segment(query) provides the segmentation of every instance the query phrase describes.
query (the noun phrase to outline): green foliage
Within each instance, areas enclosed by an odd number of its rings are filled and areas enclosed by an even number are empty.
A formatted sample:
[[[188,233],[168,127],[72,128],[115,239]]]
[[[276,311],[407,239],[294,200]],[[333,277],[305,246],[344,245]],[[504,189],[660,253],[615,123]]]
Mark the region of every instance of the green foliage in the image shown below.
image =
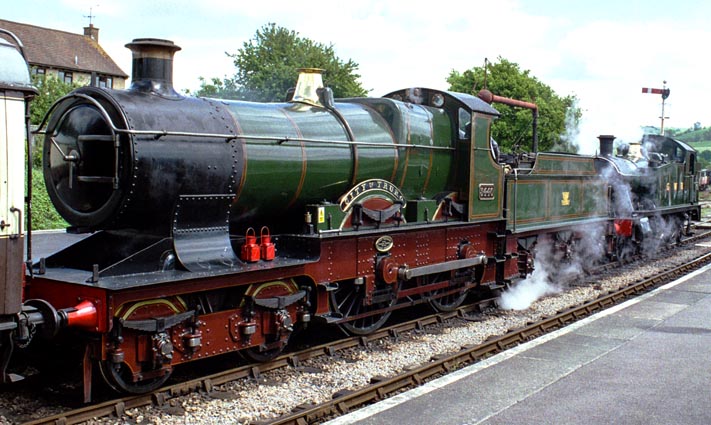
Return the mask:
[[[351,59],[345,62],[336,56],[332,45],[326,45],[301,37],[297,33],[271,23],[257,30],[254,38],[246,41],[236,54],[228,54],[234,61],[237,71],[233,78],[218,79],[213,77],[209,82],[201,77],[201,88],[194,94],[201,96],[240,99],[256,101],[284,101],[287,90],[295,86],[298,75],[297,68],[324,68],[324,84],[332,88],[335,98],[366,96],[367,92],[358,81],[360,75],[356,73],[359,65]]]
[[[219,78],[213,77],[209,82],[203,77],[199,77],[200,83],[200,87],[196,92],[192,93],[189,90],[185,93],[203,97],[226,99],[240,99],[238,88],[235,85],[234,80],[225,78],[221,80]]]
[[[691,144],[692,147],[698,151],[709,150],[711,150],[711,140],[707,141],[697,142]]]
[[[552,150],[570,152],[578,151],[572,138],[577,134],[582,112],[577,105],[577,98],[573,96],[560,97],[548,86],[529,74],[529,70],[521,70],[518,64],[499,57],[498,62],[488,64],[488,74],[485,81],[484,67],[475,67],[461,73],[453,69],[447,79],[451,91],[475,94],[484,87],[484,81],[489,90],[496,95],[536,103],[539,111],[538,127],[539,147],[541,151]],[[521,149],[530,149],[533,137],[532,128],[533,115],[529,109],[516,108],[496,103],[494,106],[502,115],[493,125],[492,136],[497,141],[504,152]]]
[[[700,148],[695,145],[691,145],[697,150],[697,164],[696,166],[697,170],[706,169],[711,169],[711,148]]]
[[[42,168],[42,148],[43,144],[44,136],[38,134],[33,136],[35,141],[34,146],[32,150],[32,166],[38,168]]]
[[[51,74],[39,75],[34,74],[32,77],[32,83],[37,89],[39,93],[32,102],[31,113],[31,123],[38,126],[53,103],[60,98],[64,96],[74,89],[82,85],[78,83],[69,84],[62,81],[57,77]]]
[[[64,228],[68,226],[55,209],[48,196],[43,178],[42,169],[41,149],[34,148],[32,154],[32,190],[32,230],[39,230]],[[81,87],[80,83],[68,84],[51,75],[32,75],[32,83],[38,89],[38,94],[33,100],[31,106],[31,123],[38,126],[53,103],[76,88]],[[35,146],[42,146],[39,142],[40,135],[35,135]]]
[[[41,168],[33,168],[32,173],[32,230],[38,230],[64,228],[69,225],[63,220],[54,207],[47,193]]]
[[[711,141],[711,126],[706,128],[694,129],[683,130],[675,129],[665,129],[665,134],[668,136],[673,137],[677,139],[686,143],[695,143],[707,141]]]

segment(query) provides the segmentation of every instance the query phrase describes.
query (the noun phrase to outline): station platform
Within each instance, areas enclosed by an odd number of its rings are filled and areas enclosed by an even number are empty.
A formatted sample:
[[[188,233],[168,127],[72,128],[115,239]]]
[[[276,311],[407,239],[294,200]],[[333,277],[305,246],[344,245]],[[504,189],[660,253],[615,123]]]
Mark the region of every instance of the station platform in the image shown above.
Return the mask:
[[[394,397],[328,422],[332,425],[351,424],[627,424],[711,424],[711,265],[654,291],[604,311],[557,331]]]

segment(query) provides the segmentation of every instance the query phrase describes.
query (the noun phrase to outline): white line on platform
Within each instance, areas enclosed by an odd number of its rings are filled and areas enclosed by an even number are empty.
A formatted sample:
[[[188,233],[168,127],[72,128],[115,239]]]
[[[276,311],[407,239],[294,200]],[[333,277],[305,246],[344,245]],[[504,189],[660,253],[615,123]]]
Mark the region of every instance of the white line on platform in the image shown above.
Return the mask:
[[[610,308],[558,330],[542,336],[531,341],[520,345],[472,365],[427,383],[421,386],[330,421],[324,425],[343,425],[352,424],[391,408],[446,386],[451,383],[458,381],[484,369],[499,363],[551,340],[574,331],[597,320],[608,316],[652,297],[658,293],[672,288],[691,278],[711,269],[711,264],[652,291]]]

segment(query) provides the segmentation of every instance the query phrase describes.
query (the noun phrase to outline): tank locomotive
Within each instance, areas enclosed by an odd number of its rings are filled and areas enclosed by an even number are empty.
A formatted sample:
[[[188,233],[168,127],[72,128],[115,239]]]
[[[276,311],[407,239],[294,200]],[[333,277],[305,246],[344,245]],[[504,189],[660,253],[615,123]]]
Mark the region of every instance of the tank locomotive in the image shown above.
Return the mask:
[[[3,244],[16,244],[6,253],[5,298],[2,327],[4,358],[9,358],[13,345],[28,343],[34,328],[44,335],[70,334],[83,344],[85,398],[89,400],[94,370],[115,390],[139,394],[163,384],[178,364],[234,351],[259,362],[281,353],[293,332],[316,320],[336,325],[353,335],[367,334],[382,326],[393,310],[425,302],[442,311],[455,310],[472,291],[496,291],[531,272],[539,239],[553,240],[557,250],[571,251],[582,236],[595,232],[607,252],[614,252],[621,238],[634,239],[624,230],[642,228],[646,217],[697,216],[693,176],[693,150],[682,150],[682,160],[625,174],[624,160],[605,152],[595,156],[534,152],[524,157],[500,158],[491,147],[490,127],[499,112],[478,96],[421,88],[402,89],[380,98],[335,99],[314,69],[302,72],[292,99],[282,103],[257,103],[180,96],[172,87],[172,58],[179,47],[166,40],[138,39],[127,45],[133,52],[132,86],[126,91],[81,87],[56,103],[42,127],[45,184],[52,201],[73,232],[91,233],[88,237],[21,270],[21,214],[3,210],[12,223]],[[607,171],[642,184],[652,179],[663,192],[653,202],[627,210],[618,209]],[[18,107],[24,106],[32,91],[27,78],[15,89]],[[18,157],[20,134],[1,140]],[[22,199],[15,192],[14,207],[22,209]],[[662,145],[684,146],[664,138]]]

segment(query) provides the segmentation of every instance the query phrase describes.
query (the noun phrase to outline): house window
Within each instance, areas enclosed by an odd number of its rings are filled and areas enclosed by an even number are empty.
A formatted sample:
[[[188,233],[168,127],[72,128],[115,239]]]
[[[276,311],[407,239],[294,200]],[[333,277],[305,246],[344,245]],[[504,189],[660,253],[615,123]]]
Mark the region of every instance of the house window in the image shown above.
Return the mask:
[[[73,76],[72,72],[58,71],[58,75],[59,79],[65,83],[70,84],[72,84],[73,80]]]
[[[98,86],[104,88],[113,88],[113,81],[112,77],[106,76],[99,76],[98,82]]]
[[[45,68],[37,67],[33,67],[33,73],[36,75],[44,76],[46,74],[46,70]]]

